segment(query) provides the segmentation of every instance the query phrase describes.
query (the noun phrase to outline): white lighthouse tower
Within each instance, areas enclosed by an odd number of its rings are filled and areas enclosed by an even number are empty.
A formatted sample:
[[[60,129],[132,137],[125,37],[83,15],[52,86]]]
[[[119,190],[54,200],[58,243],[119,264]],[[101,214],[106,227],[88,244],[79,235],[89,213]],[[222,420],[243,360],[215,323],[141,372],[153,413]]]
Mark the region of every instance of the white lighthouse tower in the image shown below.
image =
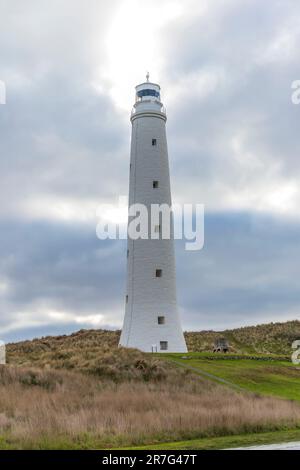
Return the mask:
[[[127,282],[126,303],[124,323],[119,346],[134,348],[147,352],[186,352],[187,350],[178,314],[176,296],[176,280],[174,247],[173,216],[171,216],[171,230],[169,239],[163,239],[161,225],[155,226],[155,232],[158,232],[157,239],[132,239],[128,234],[127,265]],[[169,167],[166,133],[166,114],[160,99],[160,85],[149,82],[149,73],[146,82],[136,86],[136,100],[131,116],[132,129],[130,171],[129,206],[136,204],[142,204],[146,206],[149,214],[152,204],[166,204],[171,208],[171,197]]]

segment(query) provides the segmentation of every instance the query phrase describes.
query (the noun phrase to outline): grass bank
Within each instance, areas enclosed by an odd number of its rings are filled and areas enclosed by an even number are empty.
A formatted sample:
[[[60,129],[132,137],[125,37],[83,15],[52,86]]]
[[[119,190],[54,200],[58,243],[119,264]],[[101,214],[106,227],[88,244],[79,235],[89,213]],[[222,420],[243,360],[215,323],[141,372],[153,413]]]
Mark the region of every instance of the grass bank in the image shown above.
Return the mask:
[[[167,364],[164,369],[168,374],[161,379],[156,374],[145,381],[141,377],[117,383],[99,375],[89,375],[71,371],[16,367],[0,367],[0,448],[33,449],[72,448],[106,448],[130,446],[146,446],[156,442],[183,441],[199,438],[210,438],[227,435],[263,432],[297,427],[300,422],[300,405],[295,402],[245,393],[240,393]]]
[[[300,429],[294,429],[290,430],[283,430],[272,432],[238,435],[233,435],[208,438],[194,439],[182,441],[162,443],[146,446],[148,447],[138,447],[126,448],[136,450],[140,449],[155,450],[211,450],[226,449],[238,447],[256,446],[257,445],[271,444],[300,441]]]
[[[200,355],[196,355],[190,354],[186,355],[184,360],[182,355],[174,354],[169,354],[168,359],[180,364],[184,367],[192,368],[200,373],[202,372],[214,375],[246,390],[256,393],[300,401],[300,368],[295,366],[292,362],[283,361],[279,361],[273,358],[271,360],[243,359],[237,358],[233,359],[229,359],[225,356],[218,356],[218,359],[210,358],[212,359],[205,358]]]

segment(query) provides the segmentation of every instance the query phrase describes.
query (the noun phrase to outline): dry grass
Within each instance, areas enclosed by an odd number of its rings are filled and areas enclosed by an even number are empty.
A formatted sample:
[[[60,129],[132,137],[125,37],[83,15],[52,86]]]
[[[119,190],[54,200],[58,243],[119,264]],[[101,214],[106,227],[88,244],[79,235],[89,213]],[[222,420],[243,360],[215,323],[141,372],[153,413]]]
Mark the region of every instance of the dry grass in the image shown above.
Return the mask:
[[[177,440],[203,436],[211,436],[265,430],[279,429],[284,426],[295,426],[300,423],[300,407],[295,403],[287,401],[238,393],[174,368],[164,381],[151,380],[147,383],[134,381],[117,384],[106,379],[100,381],[97,377],[66,371],[43,370],[32,368],[9,367],[0,367],[0,434],[16,448],[40,448],[68,446],[87,446],[102,447],[145,444],[157,441]]]
[[[134,349],[117,348],[120,331],[92,330],[82,330],[69,336],[49,337],[7,345],[7,359],[9,364],[24,366],[36,366],[49,369],[62,369],[78,371],[118,382],[129,380],[163,380],[169,373],[169,368],[163,361]]]
[[[244,353],[251,354],[273,354],[290,356],[293,342],[300,338],[300,321],[296,320],[283,323],[275,323],[265,324],[234,329],[221,332],[208,331],[192,332],[185,333],[188,348],[190,352],[208,351],[212,351],[214,343],[217,338],[223,337],[228,338],[231,352],[240,354]]]
[[[120,332],[91,330],[78,332],[69,336],[49,337],[7,345],[8,366],[0,368],[0,447],[25,448],[94,448],[139,445],[158,442],[268,430],[273,430],[300,425],[300,405],[289,401],[237,392],[208,381],[176,367],[164,360],[134,350],[117,348]],[[197,346],[201,349],[201,333],[188,333]],[[256,329],[256,339],[264,337]],[[287,329],[277,327],[278,335]]]
[[[93,330],[82,330],[68,336],[49,337],[7,345],[9,363],[23,365],[25,366],[35,364],[43,367],[47,365],[55,368],[74,369],[86,369],[90,366],[95,367],[98,359],[106,355],[109,362],[113,363],[115,368],[118,369],[117,360],[111,358],[111,351],[116,351],[121,331]],[[185,337],[190,352],[212,351],[215,340],[220,337],[225,337],[229,340],[230,352],[241,354],[269,354],[282,355],[290,357],[292,350],[291,346],[293,341],[300,338],[300,321],[291,321],[283,323],[273,323],[224,331],[219,333],[212,331],[186,332]]]

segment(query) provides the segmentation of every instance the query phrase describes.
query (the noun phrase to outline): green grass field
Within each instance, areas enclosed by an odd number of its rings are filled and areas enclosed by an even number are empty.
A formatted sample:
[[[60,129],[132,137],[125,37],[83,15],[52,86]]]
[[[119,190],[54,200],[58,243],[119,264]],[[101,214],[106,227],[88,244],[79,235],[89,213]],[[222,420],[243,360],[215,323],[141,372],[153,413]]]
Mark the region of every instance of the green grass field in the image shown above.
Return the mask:
[[[230,359],[225,356],[216,356],[209,359],[203,354],[194,353],[183,356],[180,354],[169,354],[164,357],[201,374],[211,374],[216,377],[227,381],[241,388],[255,393],[268,395],[300,401],[300,367],[296,367],[292,362],[277,360],[273,357],[270,361],[266,356],[255,359]]]
[[[227,436],[195,439],[184,441],[164,443],[157,444],[144,447],[138,447],[126,448],[129,449],[133,449],[140,450],[144,449],[151,450],[216,450],[259,445],[281,443],[287,442],[300,441],[300,429],[296,429],[294,430],[283,430],[272,432],[249,434]]]
[[[204,352],[202,353],[175,354],[159,355],[164,358],[206,377],[210,377],[211,381],[226,381],[230,385],[258,394],[269,395],[292,400],[300,400],[300,368],[290,362],[279,357],[267,355],[257,355],[243,359],[239,356],[212,355]],[[272,432],[194,439],[186,441],[173,442],[156,444],[146,448],[156,450],[203,450],[231,448],[237,447],[296,441],[300,441],[300,429],[287,429]]]

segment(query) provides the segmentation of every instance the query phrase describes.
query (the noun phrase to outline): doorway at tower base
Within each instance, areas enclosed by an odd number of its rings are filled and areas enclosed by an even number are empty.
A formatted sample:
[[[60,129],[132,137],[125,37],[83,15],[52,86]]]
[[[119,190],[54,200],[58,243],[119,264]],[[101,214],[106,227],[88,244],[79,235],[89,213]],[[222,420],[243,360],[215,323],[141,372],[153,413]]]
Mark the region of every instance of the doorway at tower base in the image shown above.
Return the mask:
[[[188,353],[185,340],[183,335],[175,340],[171,341],[169,336],[168,340],[150,341],[126,341],[123,334],[121,336],[119,346],[121,347],[128,348],[137,349],[143,352],[150,353]]]

